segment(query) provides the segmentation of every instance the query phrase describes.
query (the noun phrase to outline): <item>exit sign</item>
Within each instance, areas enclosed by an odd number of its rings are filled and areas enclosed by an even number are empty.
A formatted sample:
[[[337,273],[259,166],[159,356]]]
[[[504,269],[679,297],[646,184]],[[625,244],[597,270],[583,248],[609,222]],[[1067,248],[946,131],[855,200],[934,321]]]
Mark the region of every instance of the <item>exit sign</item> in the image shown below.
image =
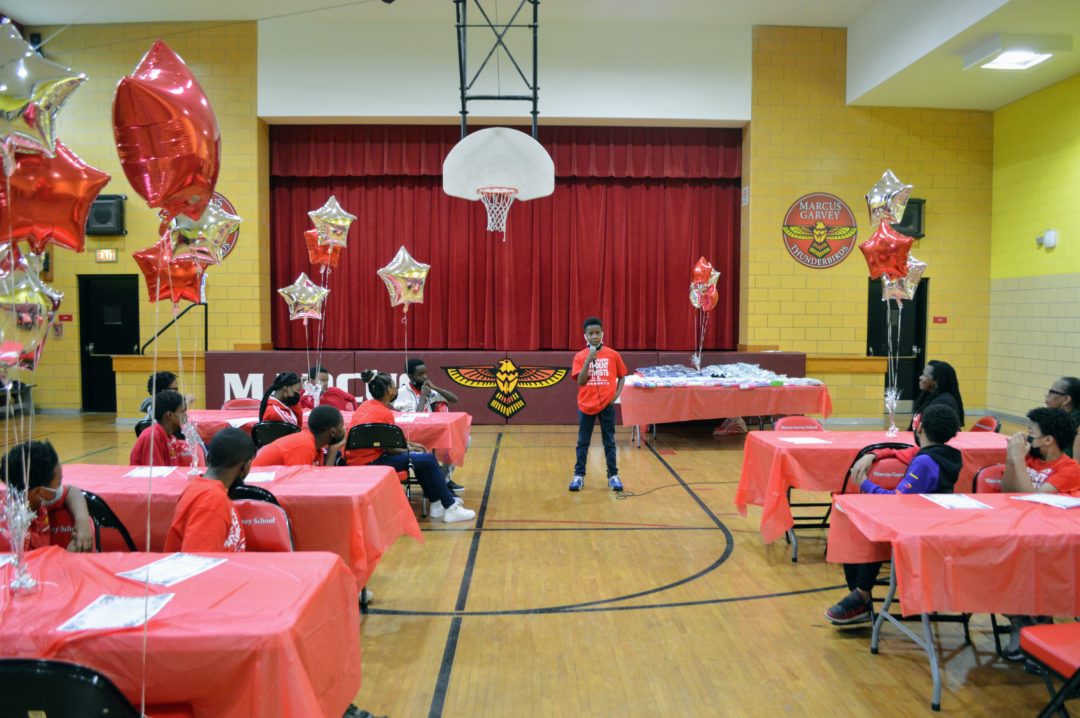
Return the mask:
[[[933,324],[947,324],[948,321],[947,316],[933,316]]]
[[[117,250],[114,248],[105,248],[96,250],[95,255],[95,261],[98,263],[116,263],[118,260]]]

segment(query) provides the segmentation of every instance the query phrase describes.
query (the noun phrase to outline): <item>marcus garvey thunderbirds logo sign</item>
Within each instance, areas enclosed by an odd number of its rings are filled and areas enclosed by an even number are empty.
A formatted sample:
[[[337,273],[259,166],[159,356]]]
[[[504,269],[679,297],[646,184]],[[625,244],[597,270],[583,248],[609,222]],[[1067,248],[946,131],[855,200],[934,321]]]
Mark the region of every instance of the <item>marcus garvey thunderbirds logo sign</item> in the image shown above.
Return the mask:
[[[552,367],[526,366],[519,367],[509,358],[498,361],[494,366],[465,366],[444,368],[450,378],[456,383],[462,386],[476,388],[495,388],[487,407],[508,419],[524,408],[526,404],[518,389],[546,388],[559,383],[567,374],[568,368]]]
[[[849,256],[856,240],[857,226],[851,209],[838,197],[825,193],[811,193],[800,198],[789,208],[783,222],[783,240],[788,251],[798,262],[812,268],[827,268],[837,265]]]

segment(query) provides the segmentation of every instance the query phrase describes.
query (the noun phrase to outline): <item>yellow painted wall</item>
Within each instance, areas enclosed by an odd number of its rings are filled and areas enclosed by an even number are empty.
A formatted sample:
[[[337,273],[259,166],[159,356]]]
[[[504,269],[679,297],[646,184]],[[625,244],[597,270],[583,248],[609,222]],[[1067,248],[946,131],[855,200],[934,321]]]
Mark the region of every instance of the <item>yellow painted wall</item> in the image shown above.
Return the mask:
[[[993,118],[988,112],[855,107],[845,105],[846,30],[822,28],[759,27],[753,33],[752,129],[748,158],[753,170],[750,192],[749,229],[743,239],[746,293],[740,330],[740,344],[767,345],[814,354],[866,356],[866,266],[859,251],[831,269],[809,269],[792,259],[782,243],[781,224],[788,207],[802,195],[819,190],[837,195],[853,209],[859,222],[859,243],[869,238],[864,195],[888,167],[914,188],[913,196],[926,198],[926,238],[915,242],[913,254],[929,264],[930,292],[929,314],[948,317],[947,325],[929,325],[926,357],[951,362],[958,372],[967,408],[985,407],[986,385]],[[838,416],[870,416],[883,412],[878,390],[856,380],[850,385],[832,383],[834,404]]]
[[[994,279],[1080,272],[1080,118],[1080,75],[1028,96],[995,112],[993,196],[992,275]],[[1052,250],[1036,248],[1035,237],[1048,227],[1059,230],[1059,246]]]
[[[66,294],[60,312],[74,314],[74,322],[65,326],[63,337],[49,337],[41,363],[34,376],[36,406],[47,409],[79,409],[81,402],[78,279],[79,274],[139,274],[130,252],[147,247],[157,239],[158,218],[132,190],[119,165],[112,132],[112,97],[117,82],[134,68],[156,38],[164,39],[186,62],[200,82],[215,111],[222,137],[222,160],[217,190],[230,200],[244,219],[238,244],[223,265],[209,269],[210,349],[231,349],[237,343],[256,344],[269,341],[268,150],[266,126],[256,118],[256,24],[160,24],[78,25],[67,28],[45,47],[47,57],[85,73],[89,78],[71,97],[58,119],[58,136],[84,160],[113,175],[105,194],[126,194],[127,237],[87,238],[87,251],[80,255],[61,249],[54,250],[54,286]],[[149,304],[140,275],[140,328],[142,343],[155,334],[155,321],[164,326],[172,316],[171,303]],[[202,348],[202,309],[194,309],[184,319],[179,334],[183,353]],[[117,264],[95,264],[94,249],[116,247],[121,258]],[[133,379],[119,380],[118,402],[131,403],[133,392],[142,398]],[[159,340],[162,352],[177,354],[176,332],[170,331]],[[184,390],[193,391],[202,385],[202,377],[184,376]],[[29,28],[47,38],[59,28]],[[128,406],[121,406],[120,415],[130,414]]]

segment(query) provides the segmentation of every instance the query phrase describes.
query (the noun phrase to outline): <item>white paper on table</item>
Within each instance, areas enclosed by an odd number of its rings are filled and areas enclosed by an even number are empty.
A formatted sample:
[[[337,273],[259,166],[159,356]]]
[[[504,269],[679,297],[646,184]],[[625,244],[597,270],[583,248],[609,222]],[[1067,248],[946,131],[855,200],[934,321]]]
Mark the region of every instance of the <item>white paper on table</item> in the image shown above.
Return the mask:
[[[143,466],[134,469],[125,474],[124,477],[139,478],[163,478],[173,473],[175,467],[156,466],[154,467]]]
[[[212,558],[182,553],[176,553],[140,567],[116,574],[118,576],[146,583],[169,587],[214,568],[227,560],[223,558]]]
[[[246,417],[226,419],[227,423],[234,428],[241,428],[250,423],[257,422],[257,417],[250,416]]]
[[[259,472],[249,472],[247,476],[243,479],[244,483],[253,483],[270,482],[274,480],[276,476],[275,472],[271,471],[261,471]]]
[[[141,626],[165,607],[175,595],[174,593],[147,596],[129,596],[102,595],[58,628],[61,631],[75,631],[97,629],[128,628]]]
[[[431,413],[425,412],[404,412],[400,414],[399,413],[398,418],[406,417],[410,421],[420,420],[429,418],[431,415]]]
[[[8,564],[15,564],[15,556],[12,554],[0,554],[0,568]]]
[[[779,437],[779,440],[782,441],[794,444],[830,444],[833,442],[815,437]]]
[[[1063,509],[1068,509],[1080,507],[1080,498],[1057,494],[1037,493],[1020,496],[1012,496],[1011,498],[1017,500],[1043,504]]]
[[[948,509],[992,509],[992,506],[976,500],[970,496],[962,494],[920,494],[926,499]]]
[[[398,414],[394,420],[396,424],[413,423],[418,416],[415,414]]]

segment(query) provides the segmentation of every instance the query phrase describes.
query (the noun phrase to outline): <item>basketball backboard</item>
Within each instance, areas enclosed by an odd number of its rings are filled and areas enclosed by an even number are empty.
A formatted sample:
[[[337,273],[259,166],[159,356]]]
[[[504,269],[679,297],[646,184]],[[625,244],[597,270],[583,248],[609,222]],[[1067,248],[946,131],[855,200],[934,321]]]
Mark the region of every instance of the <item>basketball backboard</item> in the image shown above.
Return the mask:
[[[481,199],[477,189],[487,187],[499,187],[516,189],[516,200],[527,200],[551,195],[554,190],[554,164],[546,150],[527,133],[507,128],[495,127],[480,130],[468,135],[452,148],[443,162],[443,190],[449,195],[469,200]]]

